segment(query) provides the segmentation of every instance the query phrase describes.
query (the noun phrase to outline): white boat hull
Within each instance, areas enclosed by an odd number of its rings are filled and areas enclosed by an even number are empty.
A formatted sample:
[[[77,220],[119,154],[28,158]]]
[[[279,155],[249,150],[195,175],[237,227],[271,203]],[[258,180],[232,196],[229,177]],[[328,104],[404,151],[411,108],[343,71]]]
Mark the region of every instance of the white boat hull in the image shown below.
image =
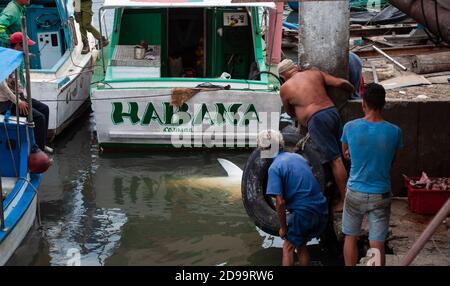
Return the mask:
[[[36,71],[31,74],[32,83],[31,86],[33,99],[34,98],[44,103],[49,106],[49,128],[48,126],[49,137],[53,137],[61,133],[66,126],[84,109],[80,110],[85,105],[90,93],[90,83],[92,78],[90,54],[83,57],[76,61],[80,67],[75,67],[69,57],[67,64],[64,64],[58,72],[52,74],[42,73]],[[60,83],[64,80],[63,84]]]
[[[170,106],[171,98],[171,89],[94,89],[91,96],[92,106],[94,111],[98,138],[100,146],[108,148],[135,147],[208,147],[221,148],[252,147],[256,146],[256,137],[259,131],[267,129],[278,129],[281,106],[281,101],[277,93],[264,91],[241,91],[237,90],[200,92],[186,102],[180,109]]]
[[[3,266],[10,258],[15,251],[19,246],[33,225],[36,216],[37,202],[37,196],[34,196],[33,200],[18,223],[17,223],[13,229],[7,236],[0,244],[0,265]]]

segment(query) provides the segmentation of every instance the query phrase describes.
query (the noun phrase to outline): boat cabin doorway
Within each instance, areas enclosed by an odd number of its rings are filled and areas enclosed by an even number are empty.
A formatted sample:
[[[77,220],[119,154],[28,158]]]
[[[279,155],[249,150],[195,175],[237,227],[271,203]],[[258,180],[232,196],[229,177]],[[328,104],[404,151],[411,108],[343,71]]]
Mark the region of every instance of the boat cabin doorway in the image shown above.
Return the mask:
[[[205,77],[205,43],[204,38],[205,36],[204,9],[200,8],[194,8],[190,9],[169,9],[168,14],[168,77]]]
[[[244,8],[173,8],[168,10],[168,44],[167,77],[215,78],[223,76],[235,79],[259,79],[259,77],[253,77],[258,71],[258,66],[255,57],[255,47],[250,13]]]

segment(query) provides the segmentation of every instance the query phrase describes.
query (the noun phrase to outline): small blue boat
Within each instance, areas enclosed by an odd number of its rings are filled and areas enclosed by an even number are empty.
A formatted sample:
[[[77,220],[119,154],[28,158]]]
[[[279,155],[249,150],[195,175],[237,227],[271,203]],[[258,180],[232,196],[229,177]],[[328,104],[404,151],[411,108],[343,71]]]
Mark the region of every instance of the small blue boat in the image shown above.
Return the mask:
[[[26,118],[9,116],[8,112],[4,115],[0,115],[0,217],[0,265],[4,265],[11,257],[33,225],[36,217],[38,199],[37,196],[37,190],[40,184],[41,174],[31,174],[28,169],[28,160],[31,148],[34,146],[34,141],[33,128],[29,127]],[[10,49],[0,48],[0,82],[2,82],[16,69],[20,67],[23,57],[23,53]]]

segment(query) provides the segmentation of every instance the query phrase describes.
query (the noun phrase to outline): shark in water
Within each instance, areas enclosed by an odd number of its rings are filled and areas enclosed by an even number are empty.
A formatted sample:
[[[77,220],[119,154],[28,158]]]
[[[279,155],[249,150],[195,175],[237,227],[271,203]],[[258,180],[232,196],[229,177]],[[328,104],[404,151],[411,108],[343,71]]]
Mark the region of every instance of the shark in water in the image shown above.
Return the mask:
[[[181,186],[197,188],[198,189],[219,189],[226,193],[230,198],[231,200],[236,201],[242,199],[241,192],[241,183],[243,171],[236,165],[230,161],[222,158],[218,158],[218,161],[226,172],[228,176],[208,177],[189,177],[166,181],[166,185],[177,187]]]
[[[230,161],[222,158],[217,158],[218,162],[226,172],[228,176],[216,177],[200,177],[196,178],[194,177],[177,180],[175,184],[182,184],[186,186],[190,185],[202,189],[207,189],[216,188],[227,192],[232,200],[242,200],[241,189],[241,183],[243,172],[243,170]],[[256,229],[259,235],[263,238],[262,247],[267,248],[273,247],[278,248],[282,248],[283,244],[283,241],[280,237],[271,235],[265,232],[256,226]],[[309,245],[315,245],[319,243],[318,239],[313,239],[306,244]]]

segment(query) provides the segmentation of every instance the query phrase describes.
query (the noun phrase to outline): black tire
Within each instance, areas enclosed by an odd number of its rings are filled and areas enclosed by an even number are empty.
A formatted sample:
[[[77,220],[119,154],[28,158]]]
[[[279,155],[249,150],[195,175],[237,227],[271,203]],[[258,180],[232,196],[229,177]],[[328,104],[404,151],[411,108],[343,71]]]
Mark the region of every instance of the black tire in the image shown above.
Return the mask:
[[[280,227],[278,217],[273,199],[265,195],[266,191],[268,171],[273,159],[263,159],[261,158],[259,149],[255,149],[250,156],[244,168],[241,187],[243,202],[245,208],[249,216],[259,228],[268,233],[273,235],[277,235]],[[312,141],[308,140],[303,151],[296,152],[305,157],[311,166],[314,175],[320,184],[322,192],[326,189],[326,179],[324,167],[321,163],[319,155],[313,147]],[[282,133],[285,143],[285,150],[290,151],[302,137],[295,129],[289,130],[284,129]]]

